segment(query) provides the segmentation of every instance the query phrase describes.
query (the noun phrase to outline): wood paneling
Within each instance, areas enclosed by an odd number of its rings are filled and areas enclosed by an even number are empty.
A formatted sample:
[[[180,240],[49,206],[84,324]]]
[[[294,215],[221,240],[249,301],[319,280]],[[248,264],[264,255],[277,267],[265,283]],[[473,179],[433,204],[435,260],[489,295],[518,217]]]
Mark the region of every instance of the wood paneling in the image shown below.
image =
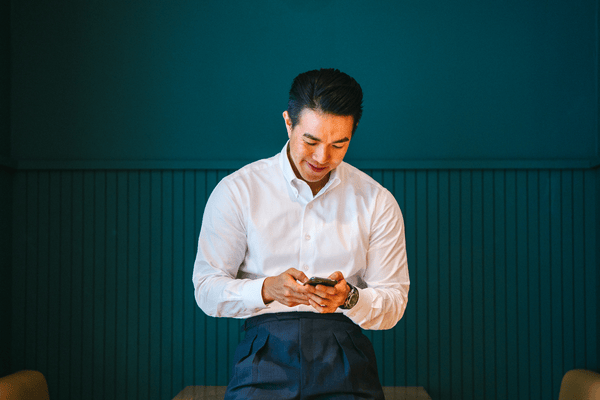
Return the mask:
[[[374,344],[384,386],[424,386],[435,399],[557,399],[561,376],[572,367],[598,369],[598,320],[596,172],[589,169],[385,170],[366,171],[395,194],[405,217],[411,286],[405,318],[391,331],[367,332]],[[191,279],[197,238],[206,199],[218,181],[230,170],[20,170],[14,173],[12,344],[12,367],[38,369],[47,376],[52,399],[169,399],[187,385],[227,385],[233,352],[240,337],[239,321],[206,317],[195,304]]]

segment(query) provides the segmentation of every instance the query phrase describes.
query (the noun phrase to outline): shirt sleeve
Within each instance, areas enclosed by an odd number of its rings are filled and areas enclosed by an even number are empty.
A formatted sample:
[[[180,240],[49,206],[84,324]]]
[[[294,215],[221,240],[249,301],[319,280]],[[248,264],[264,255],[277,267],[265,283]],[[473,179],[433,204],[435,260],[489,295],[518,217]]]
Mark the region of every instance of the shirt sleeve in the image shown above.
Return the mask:
[[[401,211],[393,195],[385,189],[377,199],[370,234],[366,266],[363,277],[367,287],[359,290],[359,301],[351,310],[344,310],[344,314],[363,329],[380,330],[393,328],[402,317],[406,308],[410,283],[407,262],[404,222]]]
[[[205,314],[210,316],[219,317],[245,318],[266,307],[262,298],[262,287],[264,278],[254,279],[236,279],[239,268],[243,261],[247,250],[247,239],[243,208],[239,196],[234,196],[235,190],[234,185],[229,185],[222,180],[211,194],[205,207],[192,279],[194,286],[196,302]]]

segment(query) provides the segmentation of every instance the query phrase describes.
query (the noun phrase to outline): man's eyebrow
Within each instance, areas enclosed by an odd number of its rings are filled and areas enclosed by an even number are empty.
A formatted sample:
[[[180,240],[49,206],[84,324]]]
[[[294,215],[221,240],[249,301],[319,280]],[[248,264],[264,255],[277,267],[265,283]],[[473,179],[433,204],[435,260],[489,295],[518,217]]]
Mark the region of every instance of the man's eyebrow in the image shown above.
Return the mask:
[[[314,141],[321,142],[321,140],[308,133],[305,133],[303,136],[309,139]],[[339,143],[348,142],[350,139],[346,137],[345,138],[338,140],[332,143]]]

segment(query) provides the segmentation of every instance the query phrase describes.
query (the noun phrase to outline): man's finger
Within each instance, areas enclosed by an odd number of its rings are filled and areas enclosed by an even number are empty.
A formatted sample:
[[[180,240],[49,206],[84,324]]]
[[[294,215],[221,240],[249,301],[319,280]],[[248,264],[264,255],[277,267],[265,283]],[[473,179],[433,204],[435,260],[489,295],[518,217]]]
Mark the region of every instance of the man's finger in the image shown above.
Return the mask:
[[[327,278],[335,280],[339,282],[343,280],[344,280],[344,276],[343,276],[342,272],[338,271],[336,271]]]
[[[302,283],[306,282],[308,279],[308,278],[303,272],[293,268],[291,268],[286,272],[290,275],[296,280],[301,282]]]
[[[323,298],[328,296],[333,295],[336,293],[336,289],[333,287],[331,287],[323,285],[318,285],[314,288],[316,289],[315,294]]]

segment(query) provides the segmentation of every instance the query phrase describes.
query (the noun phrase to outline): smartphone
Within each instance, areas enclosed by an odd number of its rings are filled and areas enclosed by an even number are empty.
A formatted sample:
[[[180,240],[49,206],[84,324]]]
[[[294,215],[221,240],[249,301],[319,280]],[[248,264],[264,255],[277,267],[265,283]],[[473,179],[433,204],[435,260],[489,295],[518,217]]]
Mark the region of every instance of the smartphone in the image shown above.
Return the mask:
[[[338,282],[339,281],[326,278],[315,277],[311,277],[304,285],[308,284],[311,285],[315,286],[320,284],[322,285],[334,287]]]

